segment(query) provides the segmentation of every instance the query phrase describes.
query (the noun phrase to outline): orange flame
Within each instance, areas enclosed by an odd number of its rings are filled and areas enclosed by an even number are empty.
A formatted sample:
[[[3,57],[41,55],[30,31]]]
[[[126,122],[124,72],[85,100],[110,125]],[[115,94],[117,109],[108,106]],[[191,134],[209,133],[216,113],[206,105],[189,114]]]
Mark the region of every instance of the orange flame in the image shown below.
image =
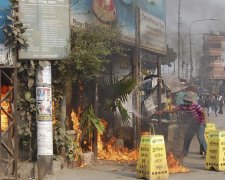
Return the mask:
[[[77,142],[80,142],[80,137],[81,139],[82,132],[80,128],[79,117],[79,111],[78,109],[78,113],[77,113],[73,111],[71,114],[71,119],[73,123],[73,129],[75,130],[76,134],[76,138]]]
[[[80,146],[79,145],[80,140],[81,138],[82,132],[80,128],[79,117],[80,112],[81,112],[80,108],[78,108],[78,112],[77,113],[73,111],[71,114],[71,119],[73,123],[73,128],[75,132],[76,138],[75,137],[75,142],[77,142],[77,146],[76,150],[75,161],[78,162],[78,167],[83,167],[85,166],[83,162],[80,158],[82,154],[82,150]]]
[[[138,151],[136,150],[129,150],[128,148],[120,147],[117,144],[116,146],[117,141],[116,138],[112,138],[105,146],[105,148],[103,148],[103,145],[100,134],[99,136],[98,134],[98,159],[106,160],[117,161],[127,161],[129,162],[136,161],[138,156]]]
[[[180,164],[178,160],[177,161],[173,154],[174,153],[170,152],[167,154],[167,162],[170,174],[171,173],[181,173],[179,172],[184,173],[190,172],[190,169],[187,168]]]
[[[123,141],[119,143],[119,140],[115,138],[111,138],[109,142],[105,144],[104,144],[102,139],[103,135],[98,134],[98,159],[115,161],[124,162],[130,162],[137,161],[138,159],[138,150],[129,150],[128,148],[124,148],[123,145]],[[167,160],[168,168],[170,173],[177,173],[181,172],[183,173],[190,172],[190,170],[179,163],[179,162],[174,156],[172,152],[167,153]],[[79,113],[73,112],[72,112],[71,116],[73,124],[73,128],[75,131],[77,136],[76,141],[79,142],[82,134],[82,132],[80,128],[79,119],[80,109],[79,107],[78,112]],[[105,127],[106,129],[107,124],[106,120],[101,120]],[[80,147],[79,153],[82,154],[82,150]],[[84,167],[84,164],[81,164],[80,167]]]
[[[6,114],[5,114],[3,110],[2,110],[1,111],[1,131],[5,131],[8,127],[8,118]],[[10,91],[12,87],[11,86],[7,86],[3,85],[1,88],[1,91],[2,95],[1,93],[2,98],[6,95],[8,91]],[[6,112],[10,112],[11,111],[10,104],[9,102],[3,101],[1,104],[2,109],[4,109]]]

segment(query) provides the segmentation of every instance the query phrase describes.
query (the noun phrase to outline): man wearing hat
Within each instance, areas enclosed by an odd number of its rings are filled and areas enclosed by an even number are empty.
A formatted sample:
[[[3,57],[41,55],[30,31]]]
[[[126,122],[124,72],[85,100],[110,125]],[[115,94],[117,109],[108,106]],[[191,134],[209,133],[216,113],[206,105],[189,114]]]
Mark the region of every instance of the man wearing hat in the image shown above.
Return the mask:
[[[165,112],[173,112],[177,110],[183,110],[187,112],[188,114],[189,119],[189,124],[187,130],[185,134],[183,149],[183,156],[185,156],[188,154],[190,145],[193,138],[196,133],[200,146],[203,150],[205,154],[206,152],[207,147],[204,135],[205,131],[205,125],[206,117],[202,107],[198,104],[196,102],[192,92],[186,92],[186,93],[183,98],[183,104],[175,107],[174,109],[170,110],[164,110],[156,112],[156,114],[161,114]]]

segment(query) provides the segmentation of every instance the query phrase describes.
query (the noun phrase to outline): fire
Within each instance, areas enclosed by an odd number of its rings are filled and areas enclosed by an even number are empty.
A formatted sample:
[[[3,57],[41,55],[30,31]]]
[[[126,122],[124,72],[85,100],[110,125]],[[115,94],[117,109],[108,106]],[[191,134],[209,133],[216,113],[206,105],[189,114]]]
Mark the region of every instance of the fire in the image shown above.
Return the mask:
[[[73,123],[73,129],[75,130],[76,134],[76,138],[77,142],[80,142],[80,137],[81,139],[82,132],[80,128],[79,118],[79,114],[80,110],[78,110],[78,113],[74,112],[74,110],[71,114],[71,118]]]
[[[115,139],[117,138],[111,138],[109,142],[105,144],[104,144],[102,139],[103,135],[98,134],[98,159],[115,161],[122,162],[130,162],[137,161],[138,159],[138,150],[129,150],[128,148],[124,148],[123,146],[123,142],[118,143],[119,140]],[[179,163],[179,162],[174,156],[172,152],[167,153],[167,158],[168,168],[170,173],[177,173],[181,172],[183,173],[190,172],[190,170]],[[82,135],[82,130],[81,132],[79,120],[80,109],[79,108],[78,113],[74,112],[72,112],[71,116],[73,124],[73,129],[75,130],[76,134],[76,141],[79,142]],[[107,125],[106,121],[102,120],[100,121],[104,124],[105,128]],[[79,153],[82,154],[82,150],[83,149],[79,148]],[[82,164],[81,167],[83,166]]]
[[[177,161],[173,154],[174,153],[170,152],[167,154],[167,161],[170,174],[171,173],[181,173],[179,172],[184,173],[190,172],[190,169],[187,168],[180,164],[178,160]]]
[[[8,127],[8,118],[4,111],[2,109],[1,112],[1,131],[5,131]],[[6,95],[9,90],[11,90],[11,86],[2,86],[1,89],[1,96],[2,98]],[[7,112],[8,112],[12,109],[10,107],[10,103],[6,101],[4,101],[1,103],[1,107]]]
[[[116,138],[112,138],[104,147],[102,142],[101,137],[102,136],[98,135],[98,159],[108,160],[115,161],[129,161],[127,162],[136,161],[138,158],[138,151],[136,150],[129,150],[128,148],[120,147],[116,146]]]
[[[76,136],[75,141],[77,144],[75,159],[74,159],[77,163],[78,161],[78,166],[80,167],[84,167],[84,165],[80,158],[82,154],[82,150],[79,144],[81,139],[82,133],[81,128],[80,130],[79,116],[80,112],[80,108],[78,108],[78,112],[77,113],[73,111],[71,114],[71,119],[73,123],[73,128],[75,132]]]

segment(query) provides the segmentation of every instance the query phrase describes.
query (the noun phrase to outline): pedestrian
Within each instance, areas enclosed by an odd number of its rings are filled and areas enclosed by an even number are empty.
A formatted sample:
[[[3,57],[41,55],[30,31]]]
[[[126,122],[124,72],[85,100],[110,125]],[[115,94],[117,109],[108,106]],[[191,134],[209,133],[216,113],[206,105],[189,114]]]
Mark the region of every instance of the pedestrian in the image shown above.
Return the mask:
[[[209,116],[211,109],[212,102],[211,99],[210,95],[207,95],[205,98],[205,107],[207,111],[207,115]]]
[[[223,110],[224,100],[223,96],[220,96],[219,99],[219,114],[223,114]]]
[[[194,102],[193,94],[190,92],[189,92],[185,94],[183,100],[184,103],[181,105],[175,107],[175,109],[171,110],[164,110],[156,112],[156,114],[161,114],[165,112],[172,112],[181,110],[186,111],[189,115],[189,122],[188,127],[185,134],[184,142],[183,147],[183,151],[182,156],[186,156],[188,154],[190,145],[193,138],[196,133],[200,146],[205,154],[206,154],[207,146],[205,139],[204,133],[205,133],[206,118],[205,113],[201,105],[198,104]]]
[[[215,114],[216,117],[217,115],[217,113],[219,105],[219,100],[217,95],[216,95],[213,97],[212,104]]]
[[[198,104],[202,106],[203,107],[205,107],[205,101],[203,96],[201,94],[198,100]]]

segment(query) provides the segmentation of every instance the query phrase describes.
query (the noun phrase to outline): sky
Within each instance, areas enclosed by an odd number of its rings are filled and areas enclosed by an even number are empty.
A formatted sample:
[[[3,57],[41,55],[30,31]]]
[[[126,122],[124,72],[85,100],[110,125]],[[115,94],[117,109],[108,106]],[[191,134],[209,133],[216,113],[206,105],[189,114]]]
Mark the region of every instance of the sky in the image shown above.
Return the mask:
[[[192,25],[191,32],[194,34],[200,33],[204,33],[212,31],[216,32],[217,31],[224,31],[225,33],[225,0],[181,0],[181,32],[182,36],[184,36],[188,34],[190,23],[198,19],[218,18],[221,20],[217,21],[207,21],[197,22]],[[167,6],[167,10],[166,8],[167,14],[167,38],[168,42],[169,42],[177,36],[178,22],[178,4],[179,0],[166,0]]]
[[[191,34],[199,34],[211,32],[225,32],[225,0],[181,0],[181,10],[180,8],[181,16],[181,36],[183,39],[186,35],[186,45],[185,49],[186,55],[186,60],[190,60],[189,59],[188,34],[190,25],[193,21],[201,19],[205,19],[216,18],[221,19],[217,21],[206,21],[196,22],[192,24],[191,29]],[[178,25],[178,6],[179,0],[166,0],[166,11],[167,35],[166,33],[167,40],[167,44],[174,48],[175,51],[177,51]],[[197,58],[201,53],[202,41],[202,35],[197,35],[192,38],[193,46],[192,50],[193,58]]]

